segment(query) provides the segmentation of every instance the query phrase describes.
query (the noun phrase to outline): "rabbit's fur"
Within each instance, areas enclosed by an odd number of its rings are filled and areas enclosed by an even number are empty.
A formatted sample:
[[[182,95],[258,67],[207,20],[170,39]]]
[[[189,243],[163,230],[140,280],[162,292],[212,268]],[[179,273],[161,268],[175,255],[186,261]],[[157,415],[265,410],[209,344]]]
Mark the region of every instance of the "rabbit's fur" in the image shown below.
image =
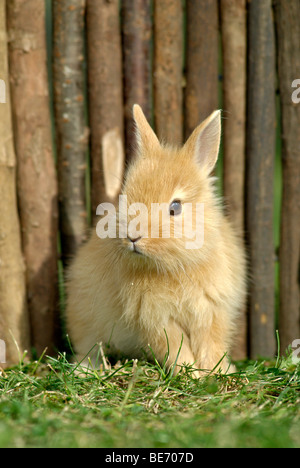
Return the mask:
[[[172,237],[172,226],[175,216],[171,216],[171,238],[152,238],[142,231],[135,245],[139,253],[134,251],[128,227],[128,238],[112,238],[100,239],[94,231],[88,243],[81,248],[70,269],[67,284],[68,299],[67,312],[67,326],[78,360],[83,360],[96,343],[109,344],[111,349],[117,350],[134,359],[153,352],[158,361],[163,362],[168,351],[168,364],[172,365],[177,360],[176,372],[184,362],[198,369],[213,369],[217,366],[226,372],[229,365],[226,355],[229,351],[239,327],[239,317],[244,305],[246,292],[246,264],[242,241],[233,229],[224,214],[214,189],[214,179],[211,174],[218,156],[221,131],[220,111],[216,111],[196,129],[182,148],[178,149],[161,144],[147,122],[140,107],[135,104],[134,111],[137,139],[137,153],[127,172],[122,193],[127,196],[128,206],[135,201],[147,206],[150,215],[145,221],[150,230],[151,203],[170,203],[174,200],[181,200],[183,220],[185,203],[204,203],[204,241],[202,247],[197,249],[186,249],[186,237],[178,238]],[[160,236],[165,227],[160,225]]]

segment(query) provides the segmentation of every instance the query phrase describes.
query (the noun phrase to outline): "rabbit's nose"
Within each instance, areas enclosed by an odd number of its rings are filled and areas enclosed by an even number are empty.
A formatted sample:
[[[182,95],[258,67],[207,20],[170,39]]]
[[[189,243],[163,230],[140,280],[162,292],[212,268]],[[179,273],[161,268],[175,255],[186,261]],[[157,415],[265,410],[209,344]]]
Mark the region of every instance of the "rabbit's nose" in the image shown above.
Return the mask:
[[[127,235],[128,240],[132,242],[133,243],[135,243],[139,241],[142,237],[141,236],[136,238],[132,238],[128,236]]]

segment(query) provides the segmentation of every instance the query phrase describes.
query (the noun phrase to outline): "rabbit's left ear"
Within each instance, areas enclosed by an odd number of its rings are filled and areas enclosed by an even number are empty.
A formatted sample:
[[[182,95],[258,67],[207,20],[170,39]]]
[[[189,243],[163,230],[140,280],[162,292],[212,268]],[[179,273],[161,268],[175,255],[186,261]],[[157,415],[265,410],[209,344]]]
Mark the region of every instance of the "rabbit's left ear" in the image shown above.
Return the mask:
[[[137,103],[133,107],[133,115],[136,126],[136,133],[137,143],[140,150],[142,150],[145,148],[154,150],[156,148],[161,147],[158,139],[147,120],[141,108]]]
[[[214,168],[218,158],[221,136],[221,111],[218,110],[213,112],[210,116],[197,127],[184,145],[184,150],[193,155],[200,166],[209,174],[211,173]]]

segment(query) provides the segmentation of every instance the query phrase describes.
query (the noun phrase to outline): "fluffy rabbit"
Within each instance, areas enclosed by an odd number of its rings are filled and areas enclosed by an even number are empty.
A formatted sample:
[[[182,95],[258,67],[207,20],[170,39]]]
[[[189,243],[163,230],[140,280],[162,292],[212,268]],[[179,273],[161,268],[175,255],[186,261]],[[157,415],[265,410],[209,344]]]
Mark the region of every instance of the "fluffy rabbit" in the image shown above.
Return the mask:
[[[221,132],[220,111],[216,111],[196,128],[182,149],[160,144],[139,106],[135,105],[133,109],[137,141],[136,156],[128,169],[122,191],[126,203],[116,210],[117,227],[116,235],[102,238],[94,231],[89,241],[82,247],[70,268],[67,285],[68,292],[67,323],[68,331],[79,361],[86,357],[95,344],[101,342],[131,358],[154,354],[158,361],[163,362],[168,351],[168,365],[176,364],[175,373],[183,363],[190,364],[197,369],[221,369],[224,373],[230,369],[227,356],[239,326],[239,317],[245,301],[246,289],[246,263],[242,242],[234,231],[224,214],[214,188],[214,179],[211,175],[218,157]],[[150,235],[153,221],[150,215],[154,203],[169,207],[170,236],[164,235],[165,225],[159,222],[158,235]],[[191,234],[200,226],[203,236],[198,244],[191,244]],[[134,203],[144,204],[138,216],[134,218],[132,208]],[[182,227],[182,236],[175,229],[179,220]],[[197,214],[201,219],[204,210],[204,223],[197,225]],[[192,215],[187,219],[187,208],[192,206]]]

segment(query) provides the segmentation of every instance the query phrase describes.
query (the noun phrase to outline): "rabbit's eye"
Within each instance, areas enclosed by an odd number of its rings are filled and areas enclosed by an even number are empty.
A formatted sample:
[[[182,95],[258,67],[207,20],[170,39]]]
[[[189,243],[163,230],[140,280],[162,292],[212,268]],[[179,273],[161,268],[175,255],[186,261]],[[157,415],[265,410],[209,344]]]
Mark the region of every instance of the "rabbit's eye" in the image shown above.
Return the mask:
[[[181,214],[182,210],[182,205],[180,200],[175,200],[170,204],[169,211],[171,216],[175,216]]]

